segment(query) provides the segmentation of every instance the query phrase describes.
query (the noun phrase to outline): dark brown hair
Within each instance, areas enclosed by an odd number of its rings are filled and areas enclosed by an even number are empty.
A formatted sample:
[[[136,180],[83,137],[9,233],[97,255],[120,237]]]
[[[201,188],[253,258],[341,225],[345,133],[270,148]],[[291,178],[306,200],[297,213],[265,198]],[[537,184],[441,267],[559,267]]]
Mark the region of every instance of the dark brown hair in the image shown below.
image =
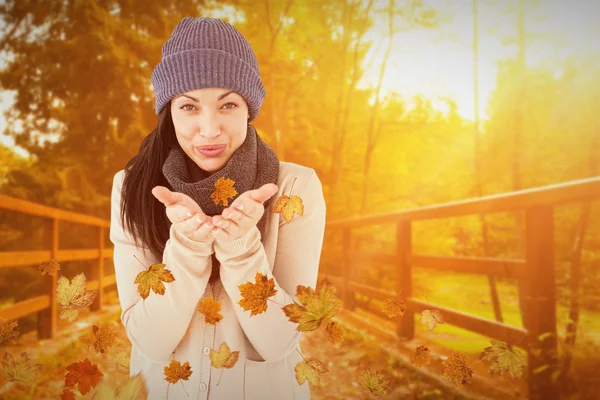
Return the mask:
[[[157,127],[143,139],[137,155],[130,159],[125,168],[125,174],[121,192],[120,217],[123,228],[130,234],[138,247],[145,247],[161,262],[171,223],[166,214],[164,204],[157,200],[151,192],[154,187],[159,185],[172,189],[162,173],[162,167],[171,147],[179,145],[176,138],[170,110],[171,102],[169,101],[160,112]]]

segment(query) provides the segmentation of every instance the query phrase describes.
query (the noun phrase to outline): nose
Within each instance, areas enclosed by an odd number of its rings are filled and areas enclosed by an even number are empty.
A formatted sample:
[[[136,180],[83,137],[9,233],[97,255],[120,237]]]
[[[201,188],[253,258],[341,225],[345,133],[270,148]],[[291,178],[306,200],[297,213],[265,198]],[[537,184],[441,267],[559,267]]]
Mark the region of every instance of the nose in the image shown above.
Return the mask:
[[[200,135],[208,139],[220,136],[220,124],[218,120],[215,116],[211,115],[202,115],[198,117],[198,124]]]

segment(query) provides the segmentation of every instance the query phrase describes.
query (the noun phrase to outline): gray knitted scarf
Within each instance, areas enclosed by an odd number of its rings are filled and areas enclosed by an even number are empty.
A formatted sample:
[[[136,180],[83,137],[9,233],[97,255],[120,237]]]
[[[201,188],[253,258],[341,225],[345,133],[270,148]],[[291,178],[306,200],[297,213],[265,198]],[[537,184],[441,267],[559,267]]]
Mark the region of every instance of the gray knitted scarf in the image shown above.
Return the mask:
[[[220,215],[226,207],[221,204],[217,204],[211,199],[211,195],[215,190],[215,182],[222,177],[229,178],[235,182],[233,186],[238,194],[234,197],[228,199],[229,206],[240,195],[246,191],[256,189],[267,183],[277,184],[279,169],[279,160],[274,150],[267,145],[260,137],[253,126],[248,124],[246,138],[242,145],[235,151],[226,165],[220,170],[211,175],[199,167],[181,148],[177,143],[171,148],[162,168],[163,174],[170,185],[173,191],[184,193],[193,199],[201,208],[204,213],[209,216]],[[265,211],[257,226],[261,234],[261,240],[264,240],[267,212],[270,201],[275,201],[273,197],[264,203]],[[217,260],[213,256],[213,261]]]

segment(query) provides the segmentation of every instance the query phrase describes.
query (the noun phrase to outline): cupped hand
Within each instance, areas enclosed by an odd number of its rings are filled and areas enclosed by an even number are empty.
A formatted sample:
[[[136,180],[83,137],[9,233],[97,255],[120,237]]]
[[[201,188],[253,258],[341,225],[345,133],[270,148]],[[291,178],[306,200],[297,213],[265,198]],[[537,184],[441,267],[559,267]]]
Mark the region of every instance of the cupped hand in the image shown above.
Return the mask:
[[[166,206],[166,210],[167,216],[176,231],[182,235],[192,240],[207,243],[212,243],[216,238],[210,233],[213,226],[211,217],[206,215],[195,201],[188,196],[182,193],[172,191],[163,186],[157,186],[152,189],[152,194],[162,203]]]
[[[278,190],[278,186],[274,184],[270,183],[264,185],[257,189],[247,191],[243,193],[234,200],[230,206],[224,209],[221,215],[212,216],[212,220],[214,227],[211,231],[212,235],[217,240],[226,242],[235,240],[243,236],[252,228],[253,228],[262,217],[265,211],[263,203],[274,195]]]

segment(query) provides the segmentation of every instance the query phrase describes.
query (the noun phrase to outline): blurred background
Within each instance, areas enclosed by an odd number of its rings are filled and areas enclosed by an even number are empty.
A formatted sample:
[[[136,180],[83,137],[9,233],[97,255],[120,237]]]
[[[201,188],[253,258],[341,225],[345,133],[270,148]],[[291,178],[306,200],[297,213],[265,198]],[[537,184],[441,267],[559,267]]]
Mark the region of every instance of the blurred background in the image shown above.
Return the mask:
[[[387,213],[565,183],[600,176],[600,2],[593,0],[358,0],[244,0],[232,1],[12,0],[0,4],[0,195],[109,220],[112,177],[135,155],[144,137],[157,125],[150,76],[161,57],[161,47],[183,16],[210,16],[227,20],[246,36],[256,53],[267,95],[254,126],[281,159],[315,168],[324,187],[328,222]],[[589,399],[600,386],[596,372],[600,362],[600,212],[597,200],[555,206],[553,210],[556,316],[559,350],[557,376],[564,399]],[[412,252],[427,255],[518,259],[523,257],[522,214],[500,211],[481,218],[478,214],[415,222],[412,227]],[[412,295],[416,298],[473,315],[523,327],[523,312],[516,279],[420,269],[413,271]],[[0,252],[21,252],[48,249],[44,218],[0,208]],[[0,302],[0,311],[24,300],[46,293],[44,278],[35,265],[0,268]],[[431,331],[417,321],[415,337],[476,357],[490,343],[487,337],[445,323]],[[354,229],[352,248],[396,252],[396,233],[394,224]],[[352,269],[352,279],[373,287],[394,292],[397,264],[366,262]],[[94,248],[98,244],[97,228],[64,221],[57,230],[61,249]],[[359,373],[325,387],[311,387],[316,398],[370,398],[371,394],[352,383]],[[340,261],[329,254],[342,246],[340,231],[327,229],[320,272],[340,275]],[[414,386],[414,378],[392,382],[412,389],[396,398],[449,398],[456,395],[434,386]],[[97,260],[61,262],[61,273],[70,279],[79,271],[91,271]],[[37,327],[36,313],[18,319],[22,338]],[[106,258],[104,275],[112,275],[112,259]],[[106,228],[103,232],[105,247],[111,247]],[[524,394],[522,386],[513,392],[513,398]],[[351,389],[334,394],[344,384]]]

